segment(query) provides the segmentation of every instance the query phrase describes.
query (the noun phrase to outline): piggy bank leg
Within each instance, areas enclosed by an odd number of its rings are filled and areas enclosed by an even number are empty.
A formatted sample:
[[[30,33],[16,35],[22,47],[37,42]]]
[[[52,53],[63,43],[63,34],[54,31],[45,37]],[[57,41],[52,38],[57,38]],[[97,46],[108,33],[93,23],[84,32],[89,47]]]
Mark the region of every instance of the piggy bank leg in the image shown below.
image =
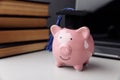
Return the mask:
[[[83,65],[76,65],[75,64],[74,69],[82,71],[83,69]]]
[[[63,66],[63,63],[58,61],[57,63],[56,61],[56,66],[59,67]]]
[[[89,60],[87,60],[84,64],[85,67],[89,62]]]

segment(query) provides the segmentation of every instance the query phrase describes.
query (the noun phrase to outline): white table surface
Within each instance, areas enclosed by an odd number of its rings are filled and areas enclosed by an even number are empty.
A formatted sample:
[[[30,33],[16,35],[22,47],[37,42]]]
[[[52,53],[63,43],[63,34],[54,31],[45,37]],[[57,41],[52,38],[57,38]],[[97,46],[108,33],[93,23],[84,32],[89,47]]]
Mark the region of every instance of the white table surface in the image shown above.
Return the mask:
[[[0,60],[0,80],[120,80],[120,61],[116,60],[105,59],[103,58],[91,57],[90,59],[90,63],[86,66],[85,70],[81,72],[82,71],[77,71],[71,67],[65,67],[59,68],[55,66],[55,61],[53,56],[52,53],[51,53],[47,51],[41,51],[39,52],[38,52],[27,54],[17,56],[1,59]]]

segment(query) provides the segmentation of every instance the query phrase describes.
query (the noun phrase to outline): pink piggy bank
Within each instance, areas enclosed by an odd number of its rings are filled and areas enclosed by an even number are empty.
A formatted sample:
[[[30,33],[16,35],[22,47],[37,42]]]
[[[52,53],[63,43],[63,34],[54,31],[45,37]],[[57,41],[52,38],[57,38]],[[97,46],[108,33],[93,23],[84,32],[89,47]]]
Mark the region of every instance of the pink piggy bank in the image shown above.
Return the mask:
[[[77,70],[81,70],[83,69],[83,65],[87,63],[88,63],[89,59],[92,55],[94,50],[94,42],[89,30],[87,27],[82,27],[76,30],[66,29],[68,28],[62,28],[56,25],[52,25],[54,26],[51,26],[51,31],[54,38],[52,47],[53,51],[53,54],[55,58],[56,62],[56,64],[58,67],[63,66],[72,66],[75,67],[73,68]]]

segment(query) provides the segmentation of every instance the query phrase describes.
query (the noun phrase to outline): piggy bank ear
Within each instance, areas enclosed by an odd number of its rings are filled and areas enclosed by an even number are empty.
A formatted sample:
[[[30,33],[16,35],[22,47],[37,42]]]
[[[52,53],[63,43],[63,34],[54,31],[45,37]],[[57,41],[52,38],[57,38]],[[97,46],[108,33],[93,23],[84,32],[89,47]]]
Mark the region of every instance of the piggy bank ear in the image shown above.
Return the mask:
[[[60,29],[62,28],[56,25],[52,25],[50,29],[51,30],[53,37],[58,31],[62,30]]]
[[[85,27],[81,27],[75,31],[80,32],[78,33],[83,34],[81,35],[85,38],[83,39],[87,39],[90,35],[90,31],[88,27],[84,26]]]

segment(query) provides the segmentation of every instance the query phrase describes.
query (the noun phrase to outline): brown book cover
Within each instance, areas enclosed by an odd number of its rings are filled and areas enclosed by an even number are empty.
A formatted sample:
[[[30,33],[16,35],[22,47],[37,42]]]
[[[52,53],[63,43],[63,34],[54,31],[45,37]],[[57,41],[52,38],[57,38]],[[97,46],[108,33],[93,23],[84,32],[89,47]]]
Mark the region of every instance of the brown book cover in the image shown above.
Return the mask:
[[[47,43],[48,42],[40,42],[38,43],[30,44],[17,46],[10,47],[4,48],[0,48],[0,58],[14,55],[25,53],[36,51],[44,49]]]
[[[0,1],[0,14],[15,15],[24,15],[39,16],[48,16],[48,4],[46,3],[47,4],[43,3],[38,3],[23,1],[2,1],[4,0]]]
[[[49,36],[49,30],[47,29],[42,29],[38,30],[40,29],[37,29],[33,30],[7,30],[3,31],[5,30],[1,31],[0,32],[0,44],[3,43],[19,42],[28,41],[42,40],[47,40]]]
[[[34,18],[20,17],[0,17],[0,28],[31,28],[44,27],[47,25],[47,18]]]

